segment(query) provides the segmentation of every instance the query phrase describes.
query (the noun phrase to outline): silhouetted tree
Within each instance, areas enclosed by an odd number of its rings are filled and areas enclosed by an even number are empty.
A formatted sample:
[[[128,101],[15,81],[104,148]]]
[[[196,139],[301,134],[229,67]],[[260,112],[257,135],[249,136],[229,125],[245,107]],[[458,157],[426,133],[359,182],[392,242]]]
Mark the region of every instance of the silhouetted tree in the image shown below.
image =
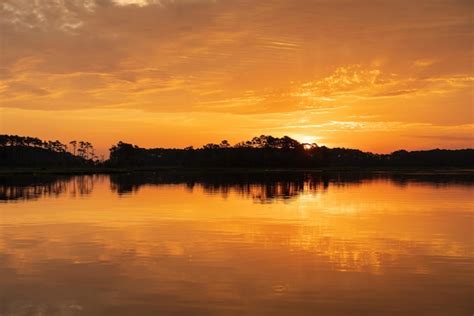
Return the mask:
[[[220,148],[229,148],[231,147],[230,143],[226,140],[222,140],[220,144],[219,145]]]
[[[210,143],[196,149],[189,147],[182,149],[173,149],[161,148],[147,149],[120,142],[111,148],[110,160],[106,163],[111,165],[132,166],[183,166],[206,167],[307,167],[316,168],[339,167],[388,167],[405,166],[409,167],[436,166],[473,166],[474,160],[474,150],[470,149],[454,151],[396,152],[390,155],[382,155],[365,152],[355,149],[319,147],[316,143],[308,144],[302,144],[290,137],[286,136],[280,138],[266,135],[261,135],[250,140],[240,142],[232,146],[225,140],[218,144]]]
[[[319,147],[315,144],[302,144],[290,137],[286,136],[280,138],[266,135],[261,135],[250,140],[240,142],[233,146],[225,139],[218,144],[210,143],[200,148],[186,147],[185,149],[159,148],[145,149],[134,145],[121,142],[110,148],[110,159],[103,163],[109,166],[125,166],[129,167],[160,166],[221,167],[238,167],[291,168],[302,167],[306,168],[351,167],[409,167],[413,168],[438,167],[455,167],[470,168],[474,167],[474,149],[411,151],[402,150],[396,151],[391,154],[376,154],[361,151],[356,149]],[[52,141],[46,141],[33,137],[24,137],[16,135],[0,135],[0,166],[90,166],[99,164],[93,145],[86,141],[71,141],[72,153],[67,152],[67,146],[58,140]]]
[[[86,160],[89,156],[93,158],[95,156],[92,144],[85,142],[86,156],[77,157],[67,151],[67,146],[58,140],[52,141],[44,141],[34,137],[24,137],[16,135],[0,135],[0,165],[5,166],[24,166],[28,167],[41,166],[78,166],[88,164]]]
[[[72,147],[72,151],[73,155],[76,155],[77,141],[75,140],[70,141],[69,143]]]

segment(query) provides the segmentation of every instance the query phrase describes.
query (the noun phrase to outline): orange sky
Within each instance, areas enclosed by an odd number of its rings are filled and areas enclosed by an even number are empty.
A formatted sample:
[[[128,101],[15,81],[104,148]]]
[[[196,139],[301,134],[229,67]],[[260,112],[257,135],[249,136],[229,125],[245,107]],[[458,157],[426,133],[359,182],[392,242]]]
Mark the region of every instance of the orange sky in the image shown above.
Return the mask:
[[[347,0],[25,0],[3,0],[0,7],[0,133],[27,135],[64,141],[82,139],[90,141],[104,154],[112,143],[122,140],[147,147],[200,145],[225,139],[233,143],[261,134],[288,135],[302,141],[334,146],[354,147],[377,152],[387,152],[402,148],[408,149],[473,147],[473,1]]]

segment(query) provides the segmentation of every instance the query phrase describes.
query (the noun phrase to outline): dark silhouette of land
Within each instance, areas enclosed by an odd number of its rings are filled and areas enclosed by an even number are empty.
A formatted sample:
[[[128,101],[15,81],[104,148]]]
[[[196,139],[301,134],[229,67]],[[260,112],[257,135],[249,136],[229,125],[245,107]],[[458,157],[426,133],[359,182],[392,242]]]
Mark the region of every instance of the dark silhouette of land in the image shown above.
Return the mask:
[[[35,137],[24,137],[16,135],[0,135],[0,167],[18,168],[22,167],[33,168],[51,168],[92,167],[98,165],[98,161],[91,143],[83,141],[70,141],[69,146],[58,141],[44,141]]]
[[[422,151],[411,151],[401,150],[388,154],[376,154],[355,149],[321,147],[315,144],[303,144],[287,136],[281,138],[263,135],[234,145],[225,140],[218,144],[207,144],[199,148],[188,147],[183,149],[167,148],[156,148],[148,149],[121,142],[110,148],[110,156],[108,160],[98,158],[91,143],[84,141],[71,141],[68,145],[57,141],[44,141],[34,137],[25,137],[14,135],[0,135],[0,168],[6,172],[33,169],[73,171],[78,170],[87,170],[91,172],[122,170],[135,170],[167,168],[193,168],[197,169],[216,168],[228,169],[241,168],[280,169],[355,169],[359,168],[376,169],[412,168],[420,170],[438,168],[474,169],[474,149],[445,150],[437,149]]]

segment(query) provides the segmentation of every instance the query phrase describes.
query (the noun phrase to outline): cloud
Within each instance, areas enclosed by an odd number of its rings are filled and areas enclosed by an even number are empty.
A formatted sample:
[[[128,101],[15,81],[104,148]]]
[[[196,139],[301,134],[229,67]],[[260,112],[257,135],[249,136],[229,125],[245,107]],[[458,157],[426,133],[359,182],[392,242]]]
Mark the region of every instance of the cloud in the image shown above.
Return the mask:
[[[411,124],[458,125],[472,121],[472,25],[470,1],[395,1],[261,0],[154,0],[4,0],[0,6],[0,108],[33,111],[116,111],[121,114],[136,111],[152,116],[175,114],[181,120],[190,119],[196,127],[195,117],[217,120],[233,120],[245,125],[242,129],[235,126],[230,134],[296,124],[303,118],[308,120],[308,125],[331,124],[332,128],[346,126],[334,122],[359,122],[370,131],[371,121]]]

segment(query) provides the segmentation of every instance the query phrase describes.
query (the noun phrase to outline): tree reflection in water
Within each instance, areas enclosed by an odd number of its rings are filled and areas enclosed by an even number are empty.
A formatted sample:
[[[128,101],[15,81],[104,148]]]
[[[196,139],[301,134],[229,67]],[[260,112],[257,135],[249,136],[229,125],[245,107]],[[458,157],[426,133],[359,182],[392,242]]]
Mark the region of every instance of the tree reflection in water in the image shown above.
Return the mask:
[[[222,173],[211,172],[138,172],[106,175],[80,175],[76,176],[54,175],[21,175],[0,177],[0,201],[30,200],[45,197],[57,197],[63,194],[68,194],[73,197],[86,196],[93,192],[95,182],[99,179],[110,182],[110,190],[120,195],[134,194],[143,186],[151,186],[175,184],[184,185],[191,191],[196,187],[202,188],[206,193],[226,196],[232,192],[259,202],[266,203],[276,200],[287,200],[295,197],[304,192],[324,192],[331,186],[357,185],[365,181],[381,180],[390,181],[399,186],[404,186],[411,182],[429,183],[438,186],[457,184],[468,185],[474,184],[473,176],[468,173],[418,174],[355,172],[229,172]]]
[[[33,200],[44,197],[57,197],[66,193],[70,194],[72,197],[89,195],[93,191],[95,178],[99,176],[89,175],[74,176],[52,175],[19,175],[15,176],[0,177],[0,201]]]

